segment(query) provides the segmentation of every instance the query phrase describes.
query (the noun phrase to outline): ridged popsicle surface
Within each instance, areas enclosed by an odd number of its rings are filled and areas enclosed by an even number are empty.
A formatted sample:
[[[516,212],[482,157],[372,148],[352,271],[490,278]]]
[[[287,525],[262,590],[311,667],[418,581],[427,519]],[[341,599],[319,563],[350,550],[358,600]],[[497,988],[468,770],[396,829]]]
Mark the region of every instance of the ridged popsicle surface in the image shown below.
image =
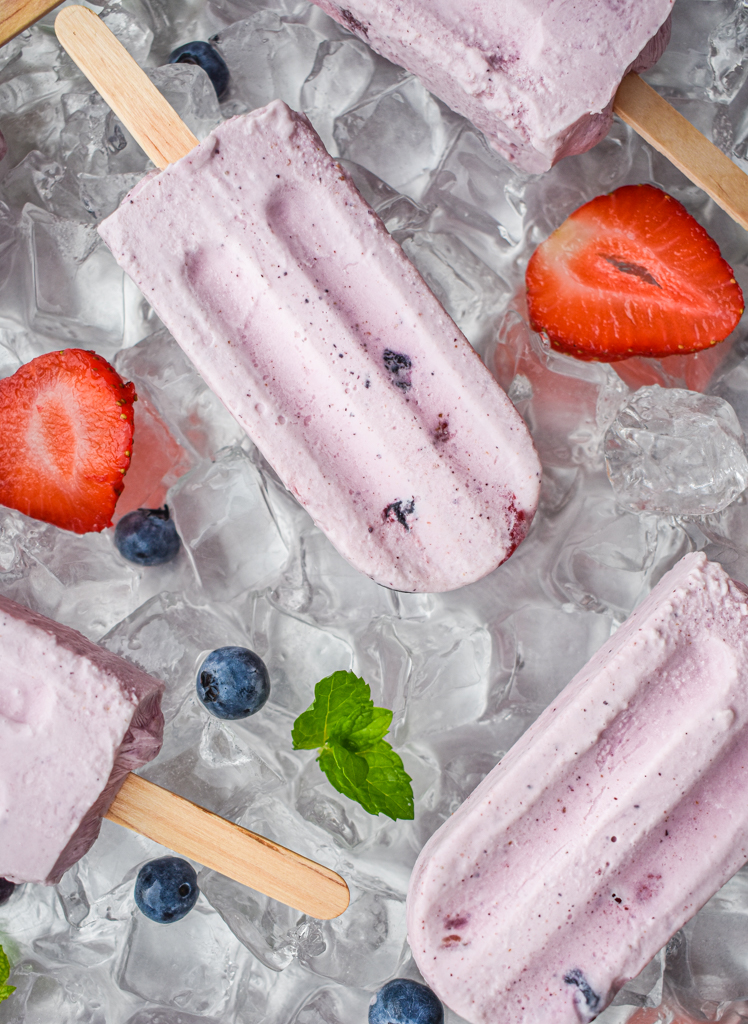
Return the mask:
[[[479,579],[504,561],[526,534],[539,500],[540,465],[524,421],[344,171],[328,154],[306,118],[277,101],[253,113],[225,122],[190,154],[139,185],[100,227],[102,236],[200,372],[336,547],[353,565],[382,584],[403,591],[446,591]]]
[[[748,592],[700,553],[685,555],[424,847],[413,873],[408,898],[408,939],[423,976],[448,1005],[474,1024],[502,1021],[506,1024],[574,1024],[594,1018],[626,980],[635,977],[668,940],[748,858]]]

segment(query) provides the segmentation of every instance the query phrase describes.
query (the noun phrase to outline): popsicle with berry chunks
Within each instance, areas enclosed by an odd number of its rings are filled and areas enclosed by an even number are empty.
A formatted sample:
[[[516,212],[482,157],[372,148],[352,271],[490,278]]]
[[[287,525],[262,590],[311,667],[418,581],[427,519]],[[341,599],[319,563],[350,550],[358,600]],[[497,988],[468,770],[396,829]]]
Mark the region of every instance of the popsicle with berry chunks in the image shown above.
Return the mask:
[[[628,70],[643,71],[657,61],[669,42],[672,0],[628,0],[580,4],[553,0],[473,0],[468,9],[460,0],[314,0],[324,11],[388,59],[414,73],[432,92],[482,130],[492,147],[530,173],[546,172],[560,158],[587,150],[603,138],[611,128],[613,96]]]
[[[130,773],[156,756],[161,746],[163,722],[160,706],[163,684],[120,657],[93,643],[80,633],[0,596],[0,658],[4,673],[0,704],[0,874],[9,881],[54,883],[85,854],[97,838],[103,816],[135,830],[176,851],[313,916],[328,918],[341,914],[348,904],[347,884],[336,873]]]
[[[511,403],[343,170],[329,156],[306,118],[278,102],[223,124],[197,147],[183,133],[173,142],[174,114],[98,19],[84,8],[68,7],[56,19],[61,42],[165,171],[140,183],[98,230],[206,380],[339,551],[357,568],[384,585],[403,591],[446,591],[480,579],[506,559],[525,536],[537,506],[540,466],[527,429]],[[154,130],[153,109],[165,112],[161,130]]]
[[[636,976],[675,933],[748,858],[748,590],[699,552],[683,557],[423,848],[413,872],[408,895],[408,931],[411,948],[424,978],[444,1002],[473,1024],[501,1021],[507,1024],[578,1024],[600,1013],[625,981]]]
[[[529,173],[546,172],[558,159],[589,150],[608,134],[614,112],[662,153],[742,226],[748,229],[748,176],[638,76],[659,60],[670,38],[670,14],[674,0],[628,0],[579,3],[572,0],[474,0],[467,6],[458,0],[314,0],[324,11],[382,55],[417,75],[427,88],[484,132],[490,145]]]

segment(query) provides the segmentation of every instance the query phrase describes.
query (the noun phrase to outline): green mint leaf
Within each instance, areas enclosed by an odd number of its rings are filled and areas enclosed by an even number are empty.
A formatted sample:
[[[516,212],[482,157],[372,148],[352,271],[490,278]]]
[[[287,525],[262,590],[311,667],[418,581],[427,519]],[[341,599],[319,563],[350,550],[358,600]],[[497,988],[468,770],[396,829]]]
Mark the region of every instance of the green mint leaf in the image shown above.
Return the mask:
[[[414,805],[410,778],[405,771],[401,759],[384,739],[393,720],[390,709],[374,707],[369,686],[353,673],[339,671],[317,683],[313,704],[294,723],[292,736],[294,749],[320,749],[318,761],[333,787],[346,796],[360,803],[369,814],[383,813],[394,819],[413,819]]]
[[[10,974],[11,966],[2,946],[0,944],[0,984],[5,983]]]
[[[384,737],[389,730],[392,718],[392,713],[389,709],[372,707],[368,714],[363,714],[352,721],[350,730],[344,744],[354,751],[362,751],[368,749]]]
[[[4,984],[10,974],[11,967],[8,958],[0,944],[0,1002],[4,1001],[15,991],[15,987]]]
[[[321,680],[315,687],[315,698],[310,708],[297,718],[294,724],[292,736],[294,749],[315,749],[324,745],[330,735],[338,729],[346,732],[346,723],[360,714],[368,708],[373,708],[368,685],[351,672],[339,671]]]
[[[380,812],[395,820],[399,819],[412,820],[414,816],[414,802],[410,776],[405,772],[402,760],[386,741],[381,740],[366,753],[368,765],[367,784],[370,797],[377,805]]]
[[[370,799],[366,782],[368,766],[364,758],[340,745],[335,744],[322,748],[318,759],[320,766],[335,789],[347,797],[360,803],[369,814],[378,814],[378,808]]]

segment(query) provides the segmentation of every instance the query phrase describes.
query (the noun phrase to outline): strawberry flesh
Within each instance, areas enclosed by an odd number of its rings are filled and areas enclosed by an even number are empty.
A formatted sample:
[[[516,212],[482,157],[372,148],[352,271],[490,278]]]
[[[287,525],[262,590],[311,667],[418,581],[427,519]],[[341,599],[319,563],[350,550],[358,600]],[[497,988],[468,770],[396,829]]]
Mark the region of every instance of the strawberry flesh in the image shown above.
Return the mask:
[[[743,311],[743,294],[728,263],[721,257],[717,244],[677,200],[651,185],[634,185],[598,197],[576,210],[531,256],[526,275],[528,307],[533,328],[546,333],[553,348],[585,360],[615,361],[635,356],[661,357],[698,351],[725,339],[737,324]]]
[[[94,352],[77,349],[66,349],[37,357],[0,382],[0,503],[32,517],[79,534],[110,527],[117,498],[123,489],[123,476],[129,465],[132,451],[134,384],[124,382],[111,365]]]

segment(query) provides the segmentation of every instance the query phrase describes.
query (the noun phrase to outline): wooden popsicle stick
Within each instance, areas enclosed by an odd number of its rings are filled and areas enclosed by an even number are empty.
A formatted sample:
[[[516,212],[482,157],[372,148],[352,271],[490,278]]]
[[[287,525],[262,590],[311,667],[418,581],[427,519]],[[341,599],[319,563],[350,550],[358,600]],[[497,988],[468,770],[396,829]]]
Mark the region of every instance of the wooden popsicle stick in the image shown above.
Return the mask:
[[[59,41],[72,59],[127,128],[152,161],[161,169],[185,155],[199,143],[197,139],[127,51],[97,15],[85,7],[76,5],[62,9],[56,18],[55,28]]]
[[[146,836],[172,850],[313,917],[327,919],[339,916],[349,905],[349,890],[343,878],[335,872],[215,814],[132,773],[127,777],[106,816],[109,820]]]
[[[60,4],[63,0],[0,0],[0,46],[2,46]]]
[[[701,188],[743,228],[748,229],[748,176],[653,89],[635,73],[631,73],[623,79],[614,99],[613,111],[657,150],[665,156],[693,182]]]

